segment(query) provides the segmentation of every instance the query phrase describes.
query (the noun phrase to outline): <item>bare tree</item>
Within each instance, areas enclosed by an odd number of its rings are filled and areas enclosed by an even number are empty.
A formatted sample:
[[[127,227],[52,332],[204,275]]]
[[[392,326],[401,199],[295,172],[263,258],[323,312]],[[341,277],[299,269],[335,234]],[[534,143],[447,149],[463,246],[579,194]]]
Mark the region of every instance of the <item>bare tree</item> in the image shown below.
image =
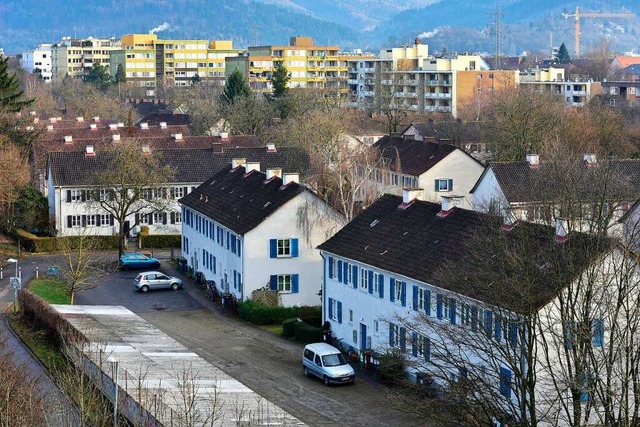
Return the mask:
[[[0,215],[3,219],[2,227],[6,230],[13,229],[13,207],[19,195],[20,190],[23,186],[27,185],[30,179],[30,170],[25,157],[19,148],[14,145],[4,136],[0,134]]]
[[[393,68],[387,68],[382,71],[376,81],[376,93],[372,103],[374,104],[368,107],[375,113],[381,113],[386,119],[389,133],[398,132],[398,128],[406,119],[411,108],[411,104],[407,101],[406,94],[403,90],[404,86],[403,81],[404,74]]]
[[[176,108],[191,116],[191,124],[195,134],[207,135],[211,135],[211,128],[215,126],[222,118],[222,108],[219,101],[222,90],[221,86],[212,82],[202,82],[199,84],[187,87],[176,87],[174,86],[167,88],[167,101]]]
[[[259,95],[249,95],[235,98],[230,104],[224,107],[223,114],[225,121],[225,125],[233,134],[256,135],[261,137],[273,122],[273,119],[278,115],[275,106]]]
[[[94,116],[105,117],[125,121],[128,117],[131,109],[119,100],[116,94],[107,94],[98,89],[95,85],[71,78],[66,78],[60,83],[54,83],[52,89],[55,97],[67,115],[90,117]]]

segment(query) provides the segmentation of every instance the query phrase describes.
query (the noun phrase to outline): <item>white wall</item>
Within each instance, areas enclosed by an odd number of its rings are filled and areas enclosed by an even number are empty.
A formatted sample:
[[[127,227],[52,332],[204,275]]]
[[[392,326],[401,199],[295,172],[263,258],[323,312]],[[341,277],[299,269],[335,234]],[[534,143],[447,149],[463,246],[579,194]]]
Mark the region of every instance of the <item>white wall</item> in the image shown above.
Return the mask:
[[[472,195],[472,209],[481,212],[487,212],[492,203],[500,205],[500,210],[501,214],[505,214],[505,207],[508,207],[508,203],[498,183],[493,171],[490,167],[479,182],[477,187]]]

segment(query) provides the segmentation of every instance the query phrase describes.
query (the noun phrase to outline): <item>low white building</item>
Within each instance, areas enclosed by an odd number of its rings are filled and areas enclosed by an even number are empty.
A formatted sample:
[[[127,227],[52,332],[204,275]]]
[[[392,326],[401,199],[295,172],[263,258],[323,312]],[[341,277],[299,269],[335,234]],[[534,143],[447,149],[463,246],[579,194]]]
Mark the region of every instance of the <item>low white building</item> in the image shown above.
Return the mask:
[[[233,294],[239,300],[251,300],[253,291],[266,288],[278,292],[280,306],[318,305],[322,302],[319,293],[322,281],[322,260],[316,246],[341,227],[341,216],[298,182],[298,173],[282,173],[282,169],[267,169],[266,173],[260,172],[260,163],[245,162],[245,158],[235,160],[180,201],[184,220],[182,225],[183,255],[194,270],[202,272],[207,280],[214,281],[219,290]]]
[[[41,44],[33,50],[22,52],[21,65],[26,70],[31,73],[40,73],[43,81],[50,82],[52,78],[52,44]]]

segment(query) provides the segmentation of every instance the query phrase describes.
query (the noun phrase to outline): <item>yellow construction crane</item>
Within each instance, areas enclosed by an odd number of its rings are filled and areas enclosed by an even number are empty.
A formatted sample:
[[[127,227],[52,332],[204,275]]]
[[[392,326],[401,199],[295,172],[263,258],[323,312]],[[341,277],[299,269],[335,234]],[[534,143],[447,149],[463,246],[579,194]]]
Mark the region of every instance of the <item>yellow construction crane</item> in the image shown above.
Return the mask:
[[[578,6],[576,6],[575,13],[571,14],[563,13],[562,16],[566,19],[570,17],[574,17],[574,57],[579,59],[580,53],[580,18],[632,18],[636,15],[632,13],[595,13],[589,12],[585,13],[581,13]]]

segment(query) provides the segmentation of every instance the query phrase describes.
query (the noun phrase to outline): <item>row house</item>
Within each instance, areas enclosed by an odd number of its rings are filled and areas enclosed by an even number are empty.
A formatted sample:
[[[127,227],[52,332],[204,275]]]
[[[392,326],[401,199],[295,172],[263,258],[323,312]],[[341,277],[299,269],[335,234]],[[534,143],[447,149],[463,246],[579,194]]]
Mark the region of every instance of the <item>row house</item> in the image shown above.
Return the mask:
[[[407,376],[420,383],[429,378],[434,386],[446,387],[464,378],[486,384],[484,393],[494,395],[498,406],[504,401],[505,413],[516,406],[523,388],[515,373],[530,368],[522,365],[522,351],[529,339],[522,321],[525,311],[521,296],[528,295],[534,299],[525,303],[538,308],[541,319],[555,335],[547,340],[563,341],[563,321],[558,312],[558,299],[569,284],[592,264],[581,252],[590,236],[577,233],[568,235],[563,229],[528,223],[512,227],[497,217],[453,206],[451,198],[443,198],[442,205],[420,200],[420,193],[407,189],[402,196],[385,195],[319,247],[324,260],[323,301],[323,319],[330,322],[333,336],[356,351],[372,350],[377,353],[398,352],[404,356]],[[476,238],[480,234],[485,235],[489,228],[515,242],[533,235],[539,236],[535,246],[539,252],[541,267],[535,270],[529,281],[518,278],[520,271],[501,271],[496,267],[502,260],[500,253],[487,254],[488,261],[477,262],[481,257]],[[596,352],[608,348],[608,327],[614,320],[600,306],[592,307],[588,338]],[[545,415],[553,413],[568,395],[556,400],[551,399],[553,386],[546,373],[550,367],[544,363],[535,366],[538,382],[535,392],[538,399],[553,408]],[[573,343],[568,341],[548,350],[562,352]],[[585,387],[582,405],[592,398]],[[558,272],[562,280],[551,280],[551,271]],[[479,276],[487,280],[469,280],[468,275]],[[540,425],[559,425],[558,419]],[[594,252],[605,256],[605,247]],[[577,333],[567,327],[567,334]]]
[[[214,282],[219,290],[230,293],[240,301],[251,299],[254,291],[268,289],[278,293],[279,304],[284,306],[307,305],[319,305],[322,270],[322,261],[316,246],[340,226],[340,216],[319,198],[300,184],[298,173],[283,173],[283,168],[270,168],[261,173],[261,163],[235,159],[232,163],[180,200],[184,221],[182,225],[182,252],[190,267],[203,273],[205,278]],[[301,225],[301,212],[313,212],[313,218],[323,217],[323,221],[311,221],[308,228]]]
[[[378,193],[402,194],[403,188],[423,188],[425,200],[433,201],[439,203],[443,196],[459,196],[459,202],[464,206],[470,206],[469,191],[482,173],[484,169],[481,163],[463,150],[453,145],[442,142],[434,142],[430,139],[419,140],[410,135],[405,136],[386,136],[377,141],[373,146],[384,160],[385,167],[375,171],[371,183]]]

